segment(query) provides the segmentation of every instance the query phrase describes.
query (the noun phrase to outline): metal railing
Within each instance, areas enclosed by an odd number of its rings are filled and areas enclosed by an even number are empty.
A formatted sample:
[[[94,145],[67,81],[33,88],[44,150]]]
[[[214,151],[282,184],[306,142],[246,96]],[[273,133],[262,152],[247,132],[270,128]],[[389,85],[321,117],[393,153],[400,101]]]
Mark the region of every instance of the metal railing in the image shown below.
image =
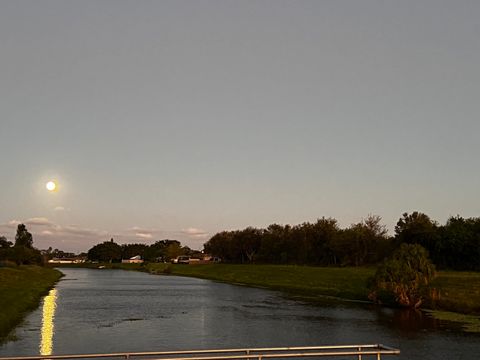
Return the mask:
[[[380,344],[365,344],[363,345],[310,346],[308,347],[293,347],[259,348],[223,349],[193,350],[177,351],[145,352],[136,352],[89,354],[55,355],[10,357],[0,357],[0,360],[30,360],[81,359],[118,358],[122,359],[131,360],[137,358],[145,358],[149,360],[251,360],[300,358],[305,357],[352,357],[362,360],[374,357],[375,359],[380,360],[382,355],[400,355],[400,350]]]

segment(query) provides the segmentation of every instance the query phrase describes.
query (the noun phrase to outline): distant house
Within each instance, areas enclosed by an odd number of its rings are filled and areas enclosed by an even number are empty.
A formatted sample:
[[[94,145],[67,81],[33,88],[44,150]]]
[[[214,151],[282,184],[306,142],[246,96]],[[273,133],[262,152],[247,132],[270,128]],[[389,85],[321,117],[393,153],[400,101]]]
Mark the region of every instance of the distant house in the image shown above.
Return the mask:
[[[122,263],[142,263],[145,261],[143,260],[142,260],[140,255],[136,255],[138,256],[131,257],[130,259],[122,259]]]
[[[49,260],[48,259],[48,263],[53,264],[69,264],[80,263],[84,263],[86,259],[83,257],[76,257],[74,258],[53,258]]]
[[[170,261],[175,264],[188,264],[192,265],[201,264],[207,264],[213,262],[221,262],[220,258],[207,255],[206,256],[202,256],[202,258],[192,257],[184,255],[182,255],[175,258]]]
[[[205,262],[214,262],[216,263],[221,262],[221,259],[218,257],[207,254],[204,254],[202,259]]]

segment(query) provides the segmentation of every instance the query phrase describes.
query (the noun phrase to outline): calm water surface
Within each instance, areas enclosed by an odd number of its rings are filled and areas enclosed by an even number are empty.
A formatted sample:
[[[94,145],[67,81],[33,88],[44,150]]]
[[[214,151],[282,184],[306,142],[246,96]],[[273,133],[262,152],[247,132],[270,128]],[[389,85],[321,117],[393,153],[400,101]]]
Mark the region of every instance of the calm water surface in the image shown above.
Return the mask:
[[[198,279],[172,276],[159,276],[136,272],[116,270],[62,269],[65,276],[37,310],[31,313],[16,330],[17,340],[0,345],[0,356],[16,355],[88,353],[213,348],[321,345],[363,343],[381,343],[400,348],[403,355],[386,359],[480,359],[480,336],[463,333],[459,330],[416,313],[399,311],[355,304],[330,302],[311,304],[295,300],[273,291],[236,286]]]

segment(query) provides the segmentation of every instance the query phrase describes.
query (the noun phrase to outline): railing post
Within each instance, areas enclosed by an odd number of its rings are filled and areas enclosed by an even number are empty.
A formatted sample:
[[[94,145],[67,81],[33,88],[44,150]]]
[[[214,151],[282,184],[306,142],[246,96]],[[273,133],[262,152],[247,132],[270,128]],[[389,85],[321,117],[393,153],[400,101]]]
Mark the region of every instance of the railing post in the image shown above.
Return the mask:
[[[358,360],[362,360],[362,356],[360,353],[358,356]],[[358,351],[361,352],[362,350],[362,348],[360,347],[358,347]]]
[[[377,360],[381,360],[381,354],[379,351],[377,354]]]

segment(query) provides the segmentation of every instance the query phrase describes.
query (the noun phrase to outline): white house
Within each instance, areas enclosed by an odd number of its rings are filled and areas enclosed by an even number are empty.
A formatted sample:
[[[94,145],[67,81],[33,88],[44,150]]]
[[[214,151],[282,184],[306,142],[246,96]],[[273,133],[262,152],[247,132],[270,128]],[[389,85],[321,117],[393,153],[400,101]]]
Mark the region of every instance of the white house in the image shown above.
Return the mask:
[[[130,259],[122,259],[122,263],[142,263],[145,261],[143,260],[142,260],[140,255],[136,255],[138,256],[131,257]]]
[[[53,264],[71,264],[84,263],[86,259],[82,258],[53,258],[49,260],[48,259],[48,263]]]

